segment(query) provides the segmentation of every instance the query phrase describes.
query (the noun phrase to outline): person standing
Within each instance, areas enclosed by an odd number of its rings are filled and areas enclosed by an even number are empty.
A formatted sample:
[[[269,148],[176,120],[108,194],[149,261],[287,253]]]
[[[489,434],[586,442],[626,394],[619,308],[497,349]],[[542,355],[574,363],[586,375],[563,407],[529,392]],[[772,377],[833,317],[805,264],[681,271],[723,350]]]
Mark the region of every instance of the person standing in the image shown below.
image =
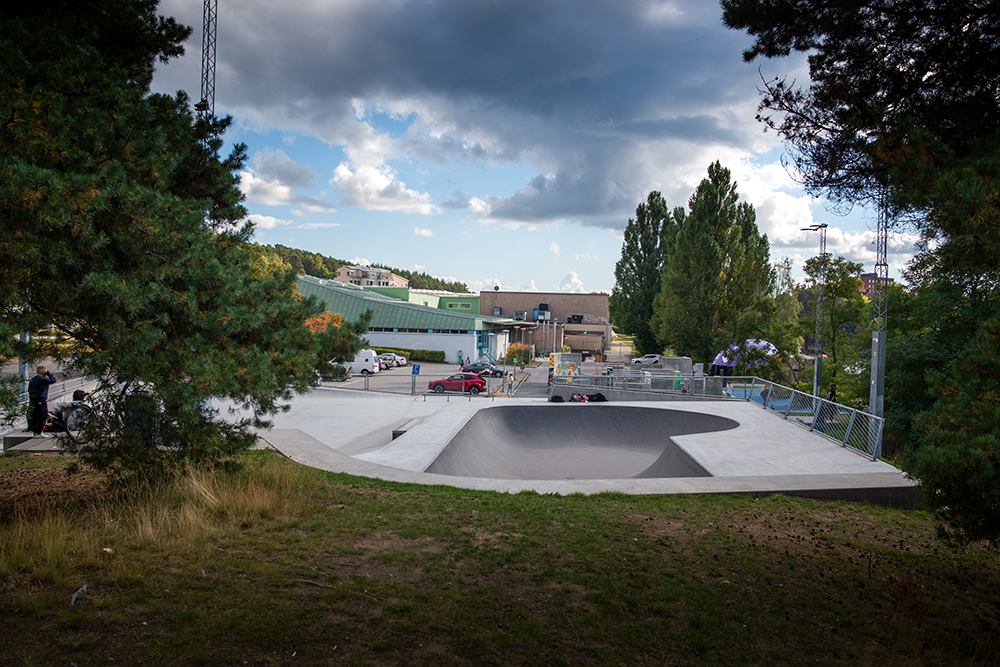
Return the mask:
[[[833,423],[836,415],[836,391],[834,383],[830,383],[827,398],[828,404],[824,407],[826,408],[825,419],[824,418],[825,423]]]
[[[508,396],[512,396],[513,394],[515,378],[515,371],[510,371],[508,378]]]
[[[28,426],[35,436],[41,434],[45,426],[48,415],[48,409],[47,402],[49,386],[57,381],[54,375],[43,366],[39,366],[36,370],[36,375],[30,380],[28,389],[30,410]]]

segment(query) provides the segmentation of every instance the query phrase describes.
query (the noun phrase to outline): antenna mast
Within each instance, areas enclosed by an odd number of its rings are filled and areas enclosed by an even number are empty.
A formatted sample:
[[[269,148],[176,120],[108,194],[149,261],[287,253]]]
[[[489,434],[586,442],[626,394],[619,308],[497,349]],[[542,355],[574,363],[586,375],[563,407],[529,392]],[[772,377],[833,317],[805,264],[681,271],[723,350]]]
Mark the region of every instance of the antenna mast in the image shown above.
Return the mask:
[[[204,0],[203,19],[201,94],[200,101],[193,107],[202,115],[214,115],[216,55],[217,9],[218,0]]]

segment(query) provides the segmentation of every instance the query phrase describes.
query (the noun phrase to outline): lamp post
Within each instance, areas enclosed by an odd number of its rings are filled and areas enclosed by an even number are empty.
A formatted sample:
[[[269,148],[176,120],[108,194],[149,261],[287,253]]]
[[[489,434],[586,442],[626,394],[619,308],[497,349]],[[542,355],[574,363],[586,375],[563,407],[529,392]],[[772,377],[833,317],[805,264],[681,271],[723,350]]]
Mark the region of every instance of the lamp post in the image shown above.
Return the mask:
[[[821,393],[822,371],[822,337],[823,303],[823,293],[825,282],[825,274],[827,262],[826,253],[826,232],[828,225],[824,223],[818,223],[802,229],[802,231],[820,231],[820,275],[817,284],[816,323],[813,395],[819,397]]]

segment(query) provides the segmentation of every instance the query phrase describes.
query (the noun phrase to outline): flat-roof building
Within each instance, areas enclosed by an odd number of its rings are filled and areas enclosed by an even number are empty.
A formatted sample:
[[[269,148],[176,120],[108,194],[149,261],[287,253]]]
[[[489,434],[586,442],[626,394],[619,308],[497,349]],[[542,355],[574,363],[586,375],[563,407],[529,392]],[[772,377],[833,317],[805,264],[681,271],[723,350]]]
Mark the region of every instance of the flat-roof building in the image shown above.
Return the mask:
[[[372,317],[366,337],[371,345],[377,347],[442,351],[446,361],[457,363],[463,360],[496,359],[505,355],[512,338],[511,331],[519,325],[510,318],[486,316],[420,305],[337,281],[320,279],[309,276],[298,276],[297,283],[299,292],[307,296],[315,296],[332,312],[341,314],[345,321],[357,321],[366,311],[371,311]]]
[[[613,334],[611,328],[607,293],[534,292],[518,292],[495,290],[480,292],[480,314],[511,318],[517,321],[532,324],[527,340],[536,347],[536,353],[560,351],[567,345],[572,351],[603,360],[609,350]]]

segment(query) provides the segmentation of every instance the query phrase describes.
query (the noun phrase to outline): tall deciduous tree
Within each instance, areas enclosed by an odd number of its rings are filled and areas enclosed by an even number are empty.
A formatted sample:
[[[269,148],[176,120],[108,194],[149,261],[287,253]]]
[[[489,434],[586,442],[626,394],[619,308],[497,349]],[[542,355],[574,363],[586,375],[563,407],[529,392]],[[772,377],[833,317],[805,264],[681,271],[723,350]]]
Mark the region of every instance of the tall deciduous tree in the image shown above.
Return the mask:
[[[634,347],[638,354],[653,353],[659,349],[650,322],[653,315],[653,302],[660,290],[660,277],[677,222],[677,218],[669,211],[660,191],[649,192],[646,202],[638,204],[635,218],[629,220],[625,230],[621,257],[615,268],[616,283],[609,300],[609,309],[612,321],[621,332],[634,335]]]
[[[814,287],[822,280],[823,286],[823,321],[820,326],[823,338],[823,352],[831,358],[832,364],[831,371],[835,374],[842,356],[842,345],[841,338],[853,333],[854,328],[865,325],[869,316],[865,300],[860,291],[863,283],[859,277],[864,268],[860,263],[852,262],[842,257],[828,257],[812,257],[805,262],[804,271]],[[816,330],[815,314],[805,326],[812,332]]]
[[[766,237],[758,233],[753,206],[739,200],[736,184],[728,171],[715,161],[708,169],[708,177],[701,182],[689,201],[689,213],[677,212],[678,228],[668,252],[662,275],[661,290],[657,298],[655,324],[660,343],[673,347],[678,354],[688,355],[700,361],[710,362],[723,345],[764,332],[769,326],[774,311],[764,303],[773,297],[775,272],[769,261],[769,245]]]
[[[322,310],[314,300],[293,299],[294,271],[283,269],[261,271],[248,247],[253,227],[245,223],[237,177],[246,150],[239,144],[227,158],[218,157],[229,118],[193,117],[185,93],[172,96],[148,94],[154,64],[179,55],[190,29],[156,14],[156,0],[55,0],[44,3],[18,3],[0,10],[0,322],[7,353],[36,354],[32,347],[12,349],[10,333],[53,326],[78,344],[74,362],[83,372],[104,378],[105,396],[148,407],[132,425],[118,402],[118,419],[108,419],[104,430],[92,433],[85,455],[98,465],[124,465],[150,473],[179,458],[210,458],[234,452],[252,442],[249,426],[259,425],[295,390],[305,390],[313,380],[315,340],[303,321]],[[224,420],[206,412],[208,397],[228,399],[244,410]]]

